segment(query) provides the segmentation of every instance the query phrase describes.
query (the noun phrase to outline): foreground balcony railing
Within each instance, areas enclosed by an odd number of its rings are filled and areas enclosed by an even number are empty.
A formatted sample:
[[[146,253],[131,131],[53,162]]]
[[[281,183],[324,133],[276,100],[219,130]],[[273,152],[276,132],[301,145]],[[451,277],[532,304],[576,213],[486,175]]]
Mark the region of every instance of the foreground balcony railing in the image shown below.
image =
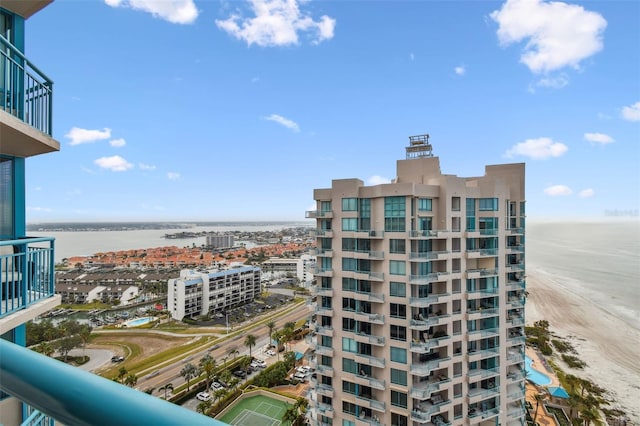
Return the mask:
[[[55,292],[54,281],[54,238],[24,238],[22,239],[0,241],[0,290],[1,294],[0,305],[0,318],[26,308],[30,305],[46,298],[53,296]]]
[[[53,82],[33,64],[5,38],[0,35],[0,75],[2,79],[0,83],[0,109],[12,115],[44,133],[50,136],[52,135],[52,110]]]
[[[226,424],[99,376],[84,371],[4,340],[0,338],[0,382],[2,390],[24,402],[39,411],[61,423],[69,425],[147,425],[201,425],[226,426]]]

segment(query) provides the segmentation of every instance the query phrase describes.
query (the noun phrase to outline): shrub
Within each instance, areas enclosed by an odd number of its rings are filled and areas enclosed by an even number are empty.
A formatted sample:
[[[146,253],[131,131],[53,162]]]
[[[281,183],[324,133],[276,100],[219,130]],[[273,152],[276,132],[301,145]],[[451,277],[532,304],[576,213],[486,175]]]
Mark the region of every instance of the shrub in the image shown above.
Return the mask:
[[[577,369],[583,369],[586,365],[586,363],[578,358],[576,356],[563,354],[562,359],[569,367]]]
[[[563,341],[558,339],[552,339],[551,342],[556,350],[559,352],[564,353],[570,353],[575,354],[576,352],[575,348],[568,342]]]

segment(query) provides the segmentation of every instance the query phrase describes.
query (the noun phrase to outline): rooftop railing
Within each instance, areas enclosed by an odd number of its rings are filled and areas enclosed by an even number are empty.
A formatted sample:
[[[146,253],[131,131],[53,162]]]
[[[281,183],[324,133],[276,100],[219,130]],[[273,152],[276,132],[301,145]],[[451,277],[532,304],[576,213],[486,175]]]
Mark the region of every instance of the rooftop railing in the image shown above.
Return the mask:
[[[0,382],[2,390],[31,406],[35,411],[30,412],[33,417],[50,417],[61,423],[71,425],[162,425],[196,425],[227,426],[224,423],[112,381],[68,365],[2,339],[0,339]]]
[[[12,115],[44,133],[50,136],[52,135],[52,110],[53,82],[31,62],[11,43],[7,39],[0,35],[0,109]]]
[[[23,238],[21,239],[0,241],[0,318],[26,308],[30,305],[55,294],[54,265],[54,238]]]

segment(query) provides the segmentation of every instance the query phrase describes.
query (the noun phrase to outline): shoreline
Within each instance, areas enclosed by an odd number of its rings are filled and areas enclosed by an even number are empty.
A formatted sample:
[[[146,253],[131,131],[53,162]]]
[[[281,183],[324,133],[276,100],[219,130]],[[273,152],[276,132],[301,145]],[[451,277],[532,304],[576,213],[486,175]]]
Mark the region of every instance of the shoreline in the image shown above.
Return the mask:
[[[554,281],[553,277],[535,268],[527,268],[527,290],[529,294],[525,310],[527,326],[536,321],[544,319],[550,323],[550,331],[571,343],[578,352],[578,357],[588,365],[582,370],[570,369],[560,361],[557,362],[565,372],[589,379],[605,389],[614,402],[609,406],[624,411],[632,424],[640,424],[640,366],[637,361],[640,351],[640,331],[594,302]]]

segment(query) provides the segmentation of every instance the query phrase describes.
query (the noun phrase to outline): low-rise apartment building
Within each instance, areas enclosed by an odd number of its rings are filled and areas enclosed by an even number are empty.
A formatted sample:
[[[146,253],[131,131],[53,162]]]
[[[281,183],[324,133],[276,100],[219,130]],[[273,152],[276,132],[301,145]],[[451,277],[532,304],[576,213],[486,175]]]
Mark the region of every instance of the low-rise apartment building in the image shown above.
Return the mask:
[[[167,307],[174,319],[181,320],[186,317],[193,318],[201,315],[205,315],[212,311],[220,311],[241,304],[250,302],[260,295],[261,289],[261,269],[253,266],[243,266],[236,268],[216,271],[182,270],[178,278],[168,280],[168,300]]]

